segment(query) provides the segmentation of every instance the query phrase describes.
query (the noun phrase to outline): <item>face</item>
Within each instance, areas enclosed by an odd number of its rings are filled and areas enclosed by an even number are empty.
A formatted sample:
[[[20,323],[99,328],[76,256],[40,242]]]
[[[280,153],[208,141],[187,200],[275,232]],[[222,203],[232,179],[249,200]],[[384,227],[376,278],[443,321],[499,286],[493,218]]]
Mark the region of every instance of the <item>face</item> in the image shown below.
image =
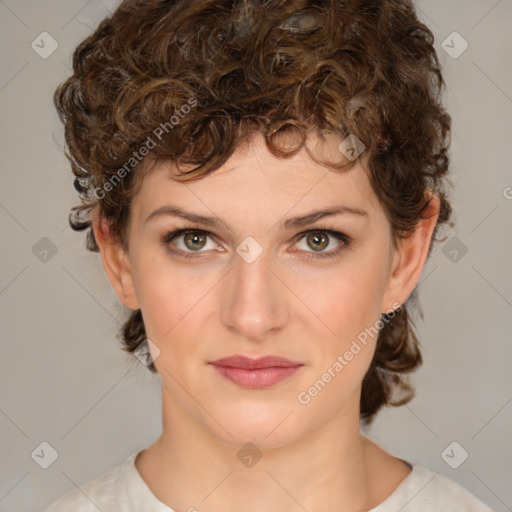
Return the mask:
[[[247,146],[238,150],[223,167],[199,181],[183,183],[173,180],[174,166],[162,162],[145,179],[132,204],[128,253],[104,243],[96,221],[95,228],[105,269],[120,299],[131,309],[141,309],[148,338],[160,352],[154,362],[162,380],[165,402],[175,418],[187,417],[224,442],[239,445],[250,440],[259,447],[278,447],[334,423],[338,429],[359,424],[360,385],[374,352],[381,313],[397,309],[409,295],[420,276],[435,218],[397,251],[393,250],[389,223],[372,190],[362,162],[346,172],[334,172],[312,161],[303,151],[290,159],[277,159],[266,150],[262,136],[255,136]],[[277,356],[298,363],[296,369],[259,371],[260,381],[254,371],[223,370],[210,363],[236,354],[248,357]],[[313,151],[320,158],[338,162],[342,157],[337,148],[341,140],[332,135],[322,142],[316,139]],[[163,207],[178,208],[187,214],[219,219],[217,225],[193,221],[167,213],[153,213]],[[350,208],[346,212],[312,218],[305,224],[296,220],[317,211],[343,208]]]

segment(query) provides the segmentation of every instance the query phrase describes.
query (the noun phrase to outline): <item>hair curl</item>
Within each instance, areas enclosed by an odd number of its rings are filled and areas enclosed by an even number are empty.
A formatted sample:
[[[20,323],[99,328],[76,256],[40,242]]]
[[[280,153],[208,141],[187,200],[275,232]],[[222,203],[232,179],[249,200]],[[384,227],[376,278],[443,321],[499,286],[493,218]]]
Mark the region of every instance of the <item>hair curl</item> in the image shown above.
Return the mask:
[[[440,212],[429,249],[430,254],[439,226],[449,222],[452,211],[447,195],[451,119],[440,102],[444,82],[430,30],[418,20],[411,0],[125,0],[73,52],[73,75],[56,89],[53,100],[65,129],[67,153],[82,204],[73,208],[68,221],[75,231],[87,230],[87,250],[99,252],[88,214],[96,206],[109,223],[110,230],[128,250],[126,235],[131,201],[148,171],[145,161],[166,159],[194,167],[180,176],[180,181],[198,180],[222,166],[241,143],[257,130],[264,134],[269,152],[284,159],[303,148],[311,132],[333,131],[343,137],[353,134],[365,144],[370,182],[388,217],[394,244],[412,233],[426,207],[426,193],[430,190],[440,198]],[[418,296],[416,288],[406,302],[379,331],[375,354],[362,383],[361,420],[367,426],[382,405],[403,405],[415,395],[407,376],[423,362],[409,311]],[[133,352],[146,337],[141,309],[131,312],[122,329],[123,350]],[[278,135],[290,131],[300,134],[301,143],[292,149],[280,147]],[[150,147],[147,158],[142,158],[138,150]],[[330,163],[335,170],[348,167],[341,165]]]

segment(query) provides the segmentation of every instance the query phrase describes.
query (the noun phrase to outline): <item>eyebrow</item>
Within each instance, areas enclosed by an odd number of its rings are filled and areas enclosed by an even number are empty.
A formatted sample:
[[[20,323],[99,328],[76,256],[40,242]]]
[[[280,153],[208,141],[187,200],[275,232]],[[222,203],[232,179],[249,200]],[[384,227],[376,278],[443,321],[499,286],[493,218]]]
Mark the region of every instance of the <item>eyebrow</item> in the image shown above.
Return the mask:
[[[187,219],[187,220],[213,228],[217,228],[224,227],[228,232],[233,232],[232,228],[223,220],[217,217],[209,217],[186,211],[179,207],[170,205],[165,205],[154,210],[145,220],[144,224],[148,223],[151,219],[164,216],[172,216]],[[363,217],[367,217],[368,213],[361,209],[344,205],[340,205],[325,209],[314,211],[302,216],[293,217],[279,223],[280,227],[287,229],[295,228],[310,224],[324,217],[346,214],[357,215]]]

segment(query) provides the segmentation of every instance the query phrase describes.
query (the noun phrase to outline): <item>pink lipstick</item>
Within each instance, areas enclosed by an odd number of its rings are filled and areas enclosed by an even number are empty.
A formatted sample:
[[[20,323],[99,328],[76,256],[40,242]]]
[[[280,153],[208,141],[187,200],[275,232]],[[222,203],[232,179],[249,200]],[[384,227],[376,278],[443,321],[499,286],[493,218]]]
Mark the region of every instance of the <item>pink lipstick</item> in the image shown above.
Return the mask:
[[[267,356],[254,359],[239,355],[229,357],[210,362],[214,367],[222,376],[240,386],[252,389],[261,389],[270,387],[286,379],[296,373],[304,364],[275,356]]]

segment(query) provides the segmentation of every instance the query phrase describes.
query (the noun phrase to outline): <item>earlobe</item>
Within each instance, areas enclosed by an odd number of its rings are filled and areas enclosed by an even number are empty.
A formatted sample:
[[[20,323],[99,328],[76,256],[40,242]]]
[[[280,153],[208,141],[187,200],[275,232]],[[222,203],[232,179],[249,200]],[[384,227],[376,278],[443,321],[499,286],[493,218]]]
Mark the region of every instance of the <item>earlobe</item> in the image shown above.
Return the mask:
[[[128,256],[120,243],[111,233],[109,227],[108,220],[100,215],[96,207],[91,212],[92,225],[96,241],[99,247],[102,262],[104,270],[119,300],[127,307],[134,310],[139,309],[138,301],[135,292],[135,288],[129,260]]]
[[[384,312],[392,310],[391,304],[395,303],[403,304],[412,292],[420,279],[427,257],[432,237],[439,215],[440,202],[438,197],[429,191],[429,202],[413,233],[407,238],[401,240],[399,248],[395,252],[381,311]]]

